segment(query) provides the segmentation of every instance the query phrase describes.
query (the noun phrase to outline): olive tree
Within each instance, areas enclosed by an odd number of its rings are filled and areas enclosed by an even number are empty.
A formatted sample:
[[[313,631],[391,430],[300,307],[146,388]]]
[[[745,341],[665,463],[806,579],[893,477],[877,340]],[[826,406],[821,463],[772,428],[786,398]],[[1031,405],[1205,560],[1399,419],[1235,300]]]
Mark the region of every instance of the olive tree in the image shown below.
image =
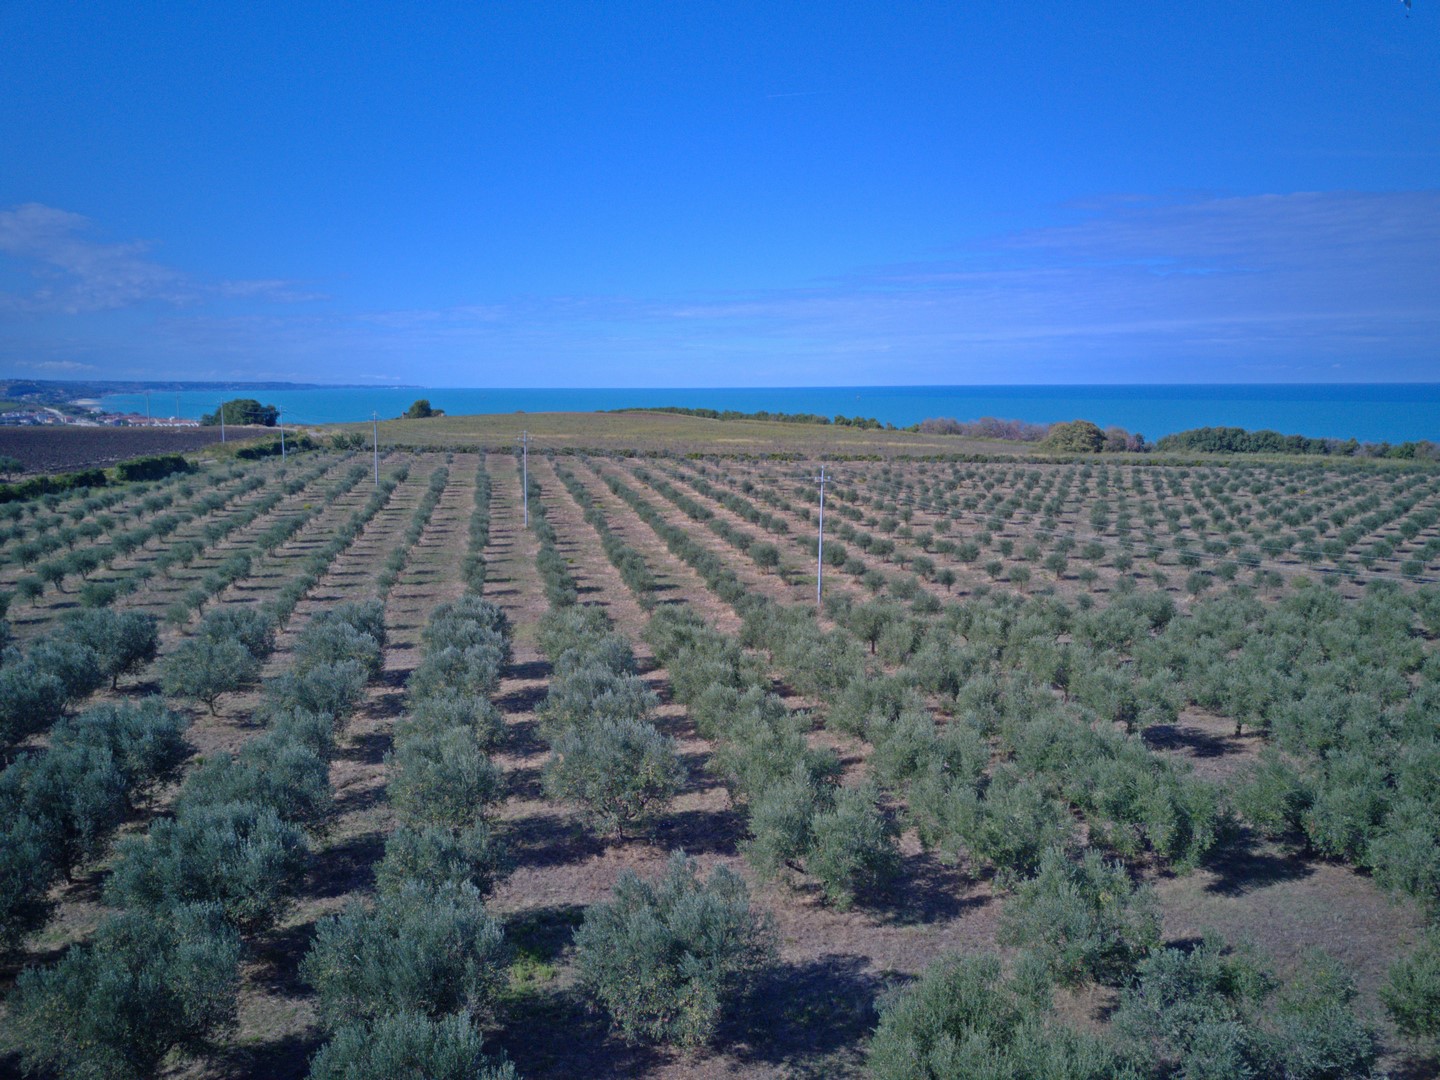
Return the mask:
[[[578,804],[587,825],[597,832],[623,839],[627,827],[637,827],[666,806],[682,785],[686,774],[673,741],[643,719],[621,718],[596,720],[573,727],[555,740],[543,773],[546,794],[554,800]]]
[[[1033,1077],[1063,1077],[1068,1080],[1141,1080],[1142,1075],[1096,1035],[1076,1033],[1054,1016],[1047,986],[1028,968],[1007,976],[996,955],[948,955],[932,963],[917,981],[881,999],[879,1027],[868,1045],[868,1074],[876,1080],[946,1080],[963,1077],[984,1077],[988,1080],[1028,1080]]]
[[[8,1029],[27,1072],[44,1070],[66,1078],[137,1080],[155,1076],[163,1059],[173,1051],[199,1053],[209,1037],[234,1024],[237,1015],[240,941],[212,905],[183,905],[159,918],[144,912],[126,912],[104,919],[89,941],[71,947],[55,965],[24,971],[8,1001]]]
[[[161,680],[164,691],[168,696],[202,702],[213,716],[220,696],[253,684],[259,677],[261,662],[238,640],[215,641],[198,636],[187,639],[168,656],[163,666]]]
[[[1152,890],[1134,885],[1122,865],[1105,861],[1097,851],[1086,851],[1082,858],[1073,862],[1061,848],[1051,848],[1042,856],[1036,875],[1018,884],[1013,897],[1002,911],[999,942],[1031,950],[1063,985],[1072,985],[1088,981],[1115,984],[1127,978],[1136,963],[1159,944],[1160,918]]]
[[[312,1060],[309,1073],[310,1080],[389,1080],[404,1076],[424,1077],[428,1080],[516,1080],[517,1072],[502,1054],[498,1057],[486,1054],[481,1031],[463,1014],[433,1019],[412,1010],[385,1015],[369,1023],[344,1024]]]
[[[230,921],[245,931],[257,931],[272,925],[285,910],[304,872],[307,852],[306,836],[298,827],[282,820],[273,809],[251,803],[188,806],[176,818],[156,821],[146,836],[126,838],[119,846],[119,857],[106,889],[107,901],[122,906],[161,913],[190,902],[216,902]]]
[[[627,1039],[656,1041],[691,1047],[710,1041],[728,1005],[777,955],[776,935],[768,917],[753,908],[744,881],[722,866],[702,881],[692,859],[679,852],[672,855],[660,880],[648,883],[632,871],[623,871],[609,902],[591,905],[574,939],[581,986],[599,1001]]]
[[[356,901],[340,913],[320,920],[312,946],[300,964],[300,975],[317,991],[319,1016],[331,1030],[404,1010],[434,1018],[459,1011],[477,1012],[489,1005],[504,981],[509,954],[500,924],[487,913],[480,892],[468,884],[429,885],[414,881],[380,895],[373,907]]]

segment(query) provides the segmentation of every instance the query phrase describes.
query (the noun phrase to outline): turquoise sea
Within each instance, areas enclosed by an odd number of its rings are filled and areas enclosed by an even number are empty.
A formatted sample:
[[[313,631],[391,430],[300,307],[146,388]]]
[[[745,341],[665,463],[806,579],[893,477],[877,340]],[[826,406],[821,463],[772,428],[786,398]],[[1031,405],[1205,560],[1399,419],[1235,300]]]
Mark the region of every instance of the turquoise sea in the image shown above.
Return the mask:
[[[433,406],[452,415],[480,413],[582,411],[664,405],[873,417],[902,427],[933,416],[969,420],[989,416],[1045,423],[1082,418],[1144,434],[1151,441],[1166,434],[1199,426],[1232,426],[1273,429],[1287,434],[1397,442],[1415,439],[1440,440],[1440,383],[1408,384],[1036,386],[879,386],[849,387],[625,389],[334,388],[261,392],[254,395],[281,408],[284,421],[300,424],[366,420],[376,411],[382,418],[399,416],[416,398],[428,398]],[[239,394],[182,392],[178,397],[179,416],[192,418],[214,410],[220,400]],[[146,396],[134,393],[103,398],[107,410],[146,412]],[[155,416],[175,414],[176,394],[154,393],[149,405]]]

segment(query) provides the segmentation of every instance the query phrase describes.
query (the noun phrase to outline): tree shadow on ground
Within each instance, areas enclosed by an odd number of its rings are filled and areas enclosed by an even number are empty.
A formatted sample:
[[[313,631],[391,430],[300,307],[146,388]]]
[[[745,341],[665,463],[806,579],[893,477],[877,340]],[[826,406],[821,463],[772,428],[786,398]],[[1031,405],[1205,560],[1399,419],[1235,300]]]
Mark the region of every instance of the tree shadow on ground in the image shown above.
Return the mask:
[[[1158,724],[1146,728],[1142,733],[1142,738],[1149,749],[1156,751],[1185,751],[1195,758],[1215,758],[1244,752],[1245,747],[1229,736],[1218,736],[1189,725],[1179,724]]]
[[[560,866],[600,855],[605,849],[605,843],[582,828],[569,817],[544,814],[508,821],[503,834],[512,865],[516,867],[543,868]]]
[[[311,899],[328,899],[347,895],[353,892],[370,890],[374,888],[375,866],[384,855],[385,837],[377,832],[366,832],[325,847],[317,852],[311,862],[303,895]]]
[[[1207,892],[1234,897],[1277,884],[1302,880],[1315,873],[1312,864],[1299,854],[1276,845],[1265,843],[1249,829],[1241,829],[1231,841],[1218,848],[1205,860],[1204,867],[1216,876],[1205,887]]]
[[[301,979],[299,972],[301,962],[308,952],[316,930],[316,920],[307,919],[301,922],[273,928],[255,936],[250,947],[250,958],[255,965],[249,974],[249,980],[270,994],[298,1001],[310,995],[313,989]]]
[[[549,744],[541,737],[538,723],[532,719],[512,723],[505,729],[501,746],[507,753],[520,757],[529,757],[549,753]]]
[[[570,945],[574,932],[583,922],[585,906],[580,904],[560,904],[534,908],[515,913],[506,919],[505,929],[506,937],[519,954],[539,962],[554,963]]]
[[[294,1033],[270,1040],[226,1047],[215,1059],[216,1064],[215,1073],[222,1076],[274,1078],[280,1080],[305,1077],[308,1073],[310,1060],[326,1040],[318,1030],[304,1033]]]
[[[876,1001],[887,980],[869,969],[865,957],[832,953],[809,961],[781,965],[758,981],[733,1010],[719,1035],[734,1056],[747,1063],[772,1065],[786,1075],[822,1077],[845,1071],[859,1062],[859,1045],[877,1021]]]
[[[672,1055],[659,1047],[627,1045],[612,1029],[608,1017],[574,989],[547,985],[534,989],[511,992],[496,1011],[500,1026],[492,1045],[504,1049],[520,1075],[530,1080],[583,1077],[631,1077],[647,1074]]]
[[[507,665],[503,673],[506,678],[532,680],[547,679],[551,673],[551,665],[547,659],[536,659],[528,661],[516,661]]]
[[[506,788],[510,797],[530,801],[541,801],[545,796],[543,785],[543,766],[518,766],[506,770],[505,775]]]
[[[347,744],[337,749],[334,759],[345,761],[377,766],[383,762],[385,754],[391,749],[392,739],[388,730],[379,730],[352,737]]]
[[[535,685],[521,688],[499,695],[492,699],[495,705],[505,711],[512,713],[532,713],[546,700],[548,693],[548,685],[539,681]]]
[[[687,854],[729,856],[738,854],[740,842],[746,836],[745,815],[732,807],[722,809],[672,810],[656,823],[653,829],[653,839],[667,850],[684,850]]]
[[[947,865],[933,854],[922,852],[902,857],[901,873],[887,887],[860,897],[860,906],[884,922],[900,925],[920,925],[951,921],[988,905],[992,897],[983,893],[969,894],[971,883],[958,867]]]

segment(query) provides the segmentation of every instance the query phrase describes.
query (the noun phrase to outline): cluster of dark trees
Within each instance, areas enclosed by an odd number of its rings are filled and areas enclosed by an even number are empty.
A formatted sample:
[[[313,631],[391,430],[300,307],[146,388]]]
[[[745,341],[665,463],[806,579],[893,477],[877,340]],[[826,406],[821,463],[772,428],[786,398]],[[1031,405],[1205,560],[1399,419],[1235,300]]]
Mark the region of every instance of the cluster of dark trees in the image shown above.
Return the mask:
[[[273,405],[262,405],[258,400],[250,398],[238,398],[225,402],[213,413],[202,415],[200,422],[204,426],[220,426],[223,418],[224,425],[247,425],[271,427],[276,426],[279,416],[279,408]]]
[[[833,418],[819,414],[774,412],[766,410],[746,413],[742,411],[669,406],[665,407],[631,407],[609,410],[615,412],[657,412],[719,420],[754,420],[798,424],[843,426],[871,430],[897,430],[894,425],[871,418],[837,415]]]
[[[0,484],[0,503],[6,503],[30,500],[40,496],[65,493],[85,489],[105,486],[110,480],[104,469],[89,469],[76,472],[35,476],[16,483]]]
[[[402,414],[401,419],[422,419],[442,417],[445,415],[444,410],[433,409],[429,399],[418,399]]]
[[[1037,443],[1046,449],[1069,453],[1144,452],[1149,449],[1143,435],[1130,433],[1117,425],[1102,429],[1091,421],[1078,420],[1047,425],[985,417],[975,421],[963,422],[950,418],[928,418],[912,429],[923,433],[956,435],[980,438]]]
[[[1266,429],[1251,430],[1235,427],[1202,427],[1164,436],[1155,445],[1155,450],[1161,452],[1200,452],[1205,453],[1318,455],[1374,458],[1440,460],[1440,444],[1425,440],[1404,442],[1397,445],[1387,443],[1361,443],[1353,438],[1346,440],[1289,435]]]
[[[952,418],[935,417],[922,420],[918,429],[921,433],[956,435],[975,438],[996,439],[1025,442],[1038,442],[1044,438],[1049,429],[1049,425],[1033,423],[1020,420],[983,417],[974,421],[963,422]]]

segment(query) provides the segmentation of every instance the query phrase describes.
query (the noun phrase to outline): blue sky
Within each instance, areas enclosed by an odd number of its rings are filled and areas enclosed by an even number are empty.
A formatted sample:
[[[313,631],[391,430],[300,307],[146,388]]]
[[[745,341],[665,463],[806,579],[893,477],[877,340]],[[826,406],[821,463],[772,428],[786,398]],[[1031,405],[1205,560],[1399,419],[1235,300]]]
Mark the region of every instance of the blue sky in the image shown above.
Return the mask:
[[[61,378],[249,378],[487,386],[648,386],[1440,380],[1440,2],[1361,0],[1131,4],[1079,2],[851,3],[236,4],[0,2],[0,375]]]

